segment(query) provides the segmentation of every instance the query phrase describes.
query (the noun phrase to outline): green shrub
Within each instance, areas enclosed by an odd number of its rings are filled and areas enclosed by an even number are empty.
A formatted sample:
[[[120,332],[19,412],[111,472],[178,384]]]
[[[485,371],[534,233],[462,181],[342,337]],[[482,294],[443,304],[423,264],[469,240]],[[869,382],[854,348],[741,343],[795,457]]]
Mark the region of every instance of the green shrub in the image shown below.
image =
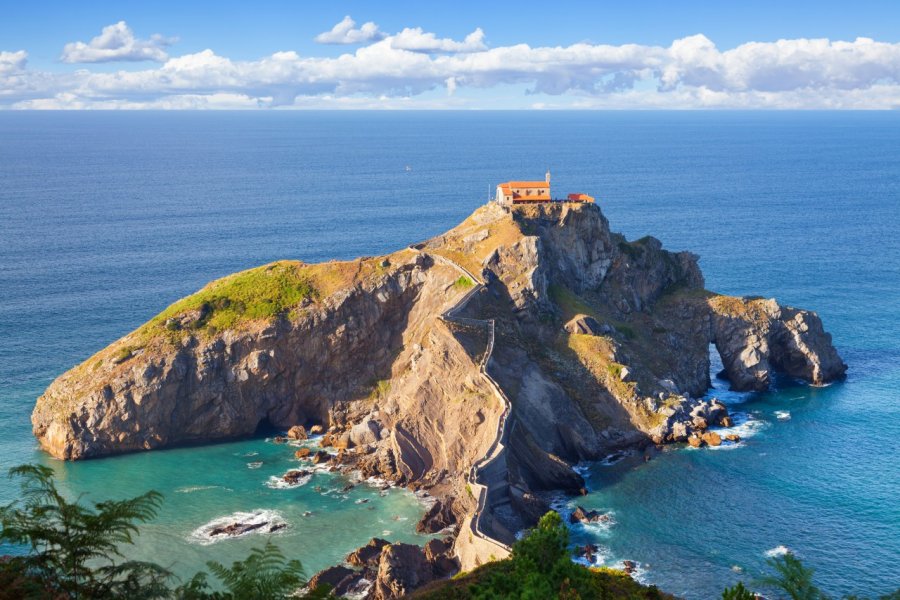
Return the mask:
[[[470,277],[466,276],[460,276],[455,282],[454,280],[453,286],[457,289],[467,289],[473,287],[474,283]]]

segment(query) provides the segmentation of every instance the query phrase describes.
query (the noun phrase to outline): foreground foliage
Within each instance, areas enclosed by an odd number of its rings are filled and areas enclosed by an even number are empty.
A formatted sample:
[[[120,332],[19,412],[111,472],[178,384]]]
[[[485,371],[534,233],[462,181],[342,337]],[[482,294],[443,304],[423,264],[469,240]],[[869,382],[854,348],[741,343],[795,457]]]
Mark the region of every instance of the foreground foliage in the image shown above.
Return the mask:
[[[163,496],[153,491],[128,500],[99,502],[90,507],[66,500],[55,487],[52,470],[44,466],[26,465],[11,469],[10,476],[22,478],[22,495],[19,501],[0,508],[0,542],[24,546],[29,549],[28,555],[0,558],[0,600],[29,599],[35,600],[108,599],[150,600],[164,598],[177,598],[187,600],[246,600],[287,598],[306,583],[301,562],[287,559],[278,548],[269,542],[262,548],[252,550],[250,556],[227,567],[216,562],[206,563],[223,590],[212,590],[207,573],[198,573],[187,583],[173,589],[169,585],[175,578],[168,569],[150,562],[125,560],[121,548],[133,544],[139,524],[156,517]],[[307,598],[325,598],[325,591]]]
[[[800,559],[790,552],[782,556],[771,558],[766,561],[772,572],[758,580],[759,585],[777,592],[779,598],[788,598],[792,600],[830,600],[829,596],[822,592],[815,584],[813,579],[814,569],[805,567]],[[735,587],[725,589],[722,595],[723,600],[755,600],[760,597],[751,592],[740,581]],[[890,594],[882,596],[877,600],[900,600],[900,589]],[[855,596],[845,596],[843,600],[864,600],[863,598]]]
[[[448,582],[435,582],[412,596],[421,600],[431,600],[512,598],[526,600],[542,600],[557,598],[568,600],[609,599],[668,599],[672,597],[651,586],[643,586],[624,573],[609,569],[587,568],[572,562],[568,547],[568,531],[557,512],[548,512],[527,536],[515,543],[509,559],[489,563]]]

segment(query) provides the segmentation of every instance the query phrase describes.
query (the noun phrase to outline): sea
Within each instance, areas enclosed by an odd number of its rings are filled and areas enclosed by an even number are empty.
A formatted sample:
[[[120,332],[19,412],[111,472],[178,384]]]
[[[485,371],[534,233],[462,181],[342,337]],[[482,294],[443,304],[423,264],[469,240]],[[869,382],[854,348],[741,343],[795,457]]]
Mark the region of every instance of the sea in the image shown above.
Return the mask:
[[[32,436],[29,418],[35,400],[55,377],[214,278],[279,259],[321,261],[387,253],[451,228],[487,200],[498,181],[541,178],[549,168],[555,193],[584,192],[594,196],[613,227],[631,239],[654,234],[670,249],[698,253],[708,289],[731,294],[764,296],[817,311],[849,368],[846,381],[820,388],[780,379],[767,394],[735,394],[717,379],[709,394],[730,403],[742,442],[704,449],[670,448],[649,462],[634,454],[581,465],[591,493],[577,503],[612,515],[608,524],[572,527],[572,543],[598,545],[598,564],[638,563],[636,577],[689,600],[715,598],[727,584],[752,581],[767,570],[766,559],[790,550],[815,570],[815,580],[828,594],[881,594],[900,588],[900,148],[900,112],[0,112],[0,471],[29,461],[51,466],[64,493],[87,502],[132,496],[154,488],[166,496],[159,516],[145,527],[128,556],[158,561],[185,578],[214,560],[228,564],[266,541],[258,534],[210,543],[202,528],[236,514],[288,524],[272,540],[312,574],[374,537],[422,543],[414,528],[426,501],[403,489],[384,490],[364,482],[348,490],[344,476],[318,472],[299,488],[271,487],[272,478],[295,466],[292,446],[274,444],[270,436],[197,448],[165,450],[69,464],[43,455]],[[17,499],[18,481],[0,478],[0,504]],[[560,498],[561,511],[574,505]]]

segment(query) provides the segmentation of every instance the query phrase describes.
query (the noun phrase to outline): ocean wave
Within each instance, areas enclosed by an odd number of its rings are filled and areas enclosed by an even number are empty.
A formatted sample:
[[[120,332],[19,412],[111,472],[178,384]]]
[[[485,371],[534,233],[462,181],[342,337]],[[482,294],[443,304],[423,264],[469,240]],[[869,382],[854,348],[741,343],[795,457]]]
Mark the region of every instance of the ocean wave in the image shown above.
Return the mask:
[[[220,489],[228,491],[232,491],[230,489],[222,486],[214,485],[200,485],[198,486],[187,486],[175,489],[174,491],[177,493],[190,493],[214,489]]]
[[[571,529],[576,529],[586,532],[591,535],[608,534],[612,527],[616,522],[613,511],[604,511],[587,507],[582,507],[586,510],[596,510],[606,516],[605,520],[585,523],[580,521],[573,523],[570,520],[571,514],[575,511],[577,504],[564,496],[559,495],[551,498],[550,503],[550,507],[559,514],[565,524]]]
[[[764,555],[769,558],[773,558],[785,555],[791,553],[791,550],[787,547],[783,545],[779,545],[764,552]]]
[[[276,510],[258,509],[251,512],[236,512],[227,516],[216,518],[196,529],[189,535],[189,541],[205,545],[216,543],[224,540],[237,538],[257,534],[272,534],[286,529],[288,524]]]
[[[263,466],[263,462],[261,461],[253,461],[255,462],[251,462],[247,463],[247,468],[250,469],[258,469]]]
[[[595,544],[592,544],[595,548],[593,552],[593,560],[589,560],[585,555],[579,555],[573,558],[573,562],[588,567],[599,567],[608,566],[607,562],[611,560],[611,553],[608,547]],[[578,547],[582,548],[585,546],[580,546]]]
[[[779,410],[774,412],[774,414],[778,420],[786,421],[791,419],[791,415],[790,411],[784,410]]]
[[[736,411],[730,415],[734,423],[732,427],[717,427],[712,429],[723,438],[721,446],[708,446],[703,449],[718,450],[724,450],[733,449],[744,446],[744,441],[755,436],[761,431],[769,427],[769,423],[763,420],[756,418],[749,413]],[[735,434],[739,436],[740,441],[735,442],[724,439],[726,435]]]

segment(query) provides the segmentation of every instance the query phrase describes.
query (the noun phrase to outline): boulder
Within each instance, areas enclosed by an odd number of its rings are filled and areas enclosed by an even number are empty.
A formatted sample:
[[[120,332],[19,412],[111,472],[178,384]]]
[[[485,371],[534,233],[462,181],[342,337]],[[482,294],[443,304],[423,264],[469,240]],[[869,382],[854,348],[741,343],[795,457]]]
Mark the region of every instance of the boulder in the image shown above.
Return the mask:
[[[295,458],[301,459],[306,458],[310,456],[311,452],[310,448],[304,447],[295,451]]]
[[[346,562],[352,565],[362,567],[376,567],[378,563],[383,548],[390,544],[387,540],[376,538],[372,538],[366,545],[361,547],[347,555]]]
[[[734,425],[733,419],[729,416],[726,415],[719,420],[719,424],[723,427],[733,427]]]
[[[725,435],[725,439],[729,441],[735,442],[739,442],[741,439],[739,435],[733,433]]]
[[[291,470],[284,474],[282,478],[286,483],[293,484],[298,482],[302,478],[307,476],[311,474],[311,472],[306,470]]]
[[[692,447],[697,448],[702,447],[703,443],[702,439],[699,436],[693,435],[687,439],[688,444]]]
[[[309,580],[307,588],[312,591],[324,585],[329,586],[335,594],[339,594],[343,590],[348,587],[349,580],[356,579],[359,575],[357,572],[343,565],[337,565],[325,569],[317,573]]]
[[[401,543],[387,545],[383,550],[380,557],[374,588],[373,599],[378,600],[393,600],[404,596],[435,579],[433,567],[427,560],[423,549],[416,545]]]
[[[328,461],[332,457],[329,453],[323,450],[319,450],[313,455],[312,460],[313,464],[320,464]]]
[[[295,425],[290,428],[287,433],[287,438],[295,440],[304,440],[308,438],[307,433],[305,428],[301,425]]]
[[[350,433],[343,433],[339,435],[332,437],[332,445],[335,449],[342,450],[349,448],[350,444]]]
[[[721,437],[718,433],[709,431],[702,434],[701,438],[707,445],[712,446],[717,446],[721,445],[722,441]]]
[[[349,434],[349,440],[355,446],[363,446],[377,442],[381,439],[380,433],[381,428],[378,422],[370,419],[362,422],[352,427]]]
[[[445,501],[437,500],[431,505],[426,513],[416,525],[417,532],[422,533],[436,533],[454,525],[456,522],[456,516],[454,515],[450,501]]]
[[[577,334],[598,336],[603,334],[602,326],[592,317],[582,314],[578,314],[564,325],[564,330],[571,334]]]
[[[309,432],[310,435],[315,435],[320,434],[324,432],[324,429],[322,425],[318,424],[317,424],[310,427]]]
[[[572,523],[589,523],[608,522],[610,519],[609,515],[595,510],[587,510],[580,506],[577,506],[570,516],[569,520]]]

